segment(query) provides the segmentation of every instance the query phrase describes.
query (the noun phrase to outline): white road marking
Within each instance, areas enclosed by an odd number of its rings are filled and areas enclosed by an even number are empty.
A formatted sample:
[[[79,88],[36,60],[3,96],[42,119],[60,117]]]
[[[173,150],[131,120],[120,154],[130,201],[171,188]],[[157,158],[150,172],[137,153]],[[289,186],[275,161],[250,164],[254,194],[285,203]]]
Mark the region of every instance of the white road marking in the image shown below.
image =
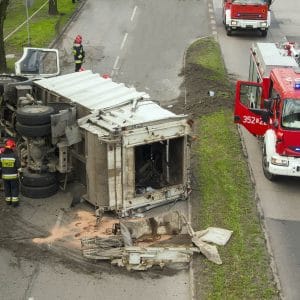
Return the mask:
[[[132,13],[131,18],[130,17],[131,23],[133,21],[137,8],[137,6],[135,6]]]
[[[120,50],[122,50],[124,46],[128,36],[128,33],[125,33],[123,40],[121,45]]]
[[[54,229],[55,228],[56,230],[59,226],[60,227],[63,217],[64,212],[61,210],[60,211],[57,218],[55,225]]]
[[[60,210],[55,224],[54,227],[53,231],[57,230],[60,226],[63,218],[64,212],[63,210]],[[50,249],[52,246],[53,241],[52,241],[48,243],[48,248]]]
[[[114,70],[117,69],[117,65],[119,61],[119,56],[117,56],[117,57],[114,64],[113,68]]]

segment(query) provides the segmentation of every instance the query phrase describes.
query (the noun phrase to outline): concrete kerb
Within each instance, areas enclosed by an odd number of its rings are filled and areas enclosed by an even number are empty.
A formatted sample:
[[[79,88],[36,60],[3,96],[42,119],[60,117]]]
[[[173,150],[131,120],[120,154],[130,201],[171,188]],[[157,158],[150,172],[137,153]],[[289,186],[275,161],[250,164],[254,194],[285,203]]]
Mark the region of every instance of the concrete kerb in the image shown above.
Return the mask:
[[[260,217],[262,230],[263,230],[266,243],[267,250],[269,254],[270,258],[270,264],[276,285],[279,292],[279,295],[281,299],[285,299],[284,298],[282,294],[282,290],[277,268],[274,257],[274,253],[271,244],[266,224],[266,221],[261,203],[259,196],[255,188],[256,184],[255,178],[250,164],[248,159],[248,155],[243,134],[239,125],[237,126],[242,145],[243,152],[244,154],[247,159],[247,163],[250,174],[250,178],[255,190],[255,200],[258,212]]]
[[[81,10],[85,4],[87,0],[81,0],[80,4],[77,7],[75,11],[72,15],[68,21],[62,29],[58,34],[54,40],[49,44],[48,48],[50,48],[50,49],[54,47],[54,45],[56,45],[61,38],[62,36],[66,31],[70,25],[74,20],[80,13]]]

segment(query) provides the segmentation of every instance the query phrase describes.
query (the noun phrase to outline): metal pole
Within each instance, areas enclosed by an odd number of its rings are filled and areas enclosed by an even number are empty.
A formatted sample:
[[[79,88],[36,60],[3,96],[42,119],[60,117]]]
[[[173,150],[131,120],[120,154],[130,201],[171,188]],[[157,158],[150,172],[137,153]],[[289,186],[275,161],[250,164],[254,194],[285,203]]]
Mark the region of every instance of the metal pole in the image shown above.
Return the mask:
[[[30,35],[29,20],[28,5],[28,0],[25,0],[26,4],[26,16],[27,26],[28,42],[28,46],[30,46]]]

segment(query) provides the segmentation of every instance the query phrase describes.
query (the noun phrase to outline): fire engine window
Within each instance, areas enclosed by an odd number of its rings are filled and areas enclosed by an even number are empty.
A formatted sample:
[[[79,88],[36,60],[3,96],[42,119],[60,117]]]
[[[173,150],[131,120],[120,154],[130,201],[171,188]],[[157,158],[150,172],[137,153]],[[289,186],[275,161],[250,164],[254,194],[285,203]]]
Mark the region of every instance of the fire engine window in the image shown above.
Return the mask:
[[[300,129],[300,105],[299,100],[291,99],[286,99],[288,100],[284,100],[283,110],[282,117],[282,126],[286,128],[296,129]]]
[[[261,108],[261,104],[262,90],[260,86],[259,86],[243,84],[241,85],[240,96],[240,102],[246,106],[250,108]]]
[[[136,194],[142,194],[146,192],[165,187],[182,183],[183,177],[183,158],[184,150],[183,148],[184,142],[183,138],[176,138],[178,139],[173,139],[135,147],[135,188]]]

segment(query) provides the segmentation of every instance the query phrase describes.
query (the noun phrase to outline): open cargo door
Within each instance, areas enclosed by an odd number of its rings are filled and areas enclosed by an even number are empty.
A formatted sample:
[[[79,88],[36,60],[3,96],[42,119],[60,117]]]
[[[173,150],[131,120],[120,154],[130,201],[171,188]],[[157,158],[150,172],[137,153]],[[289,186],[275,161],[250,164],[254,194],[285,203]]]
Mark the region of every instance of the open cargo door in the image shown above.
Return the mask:
[[[25,47],[24,50],[23,55],[20,60],[15,63],[15,71],[16,75],[20,75],[28,77],[51,77],[59,75],[60,71],[59,64],[59,54],[57,49],[37,48],[31,48]]]
[[[266,108],[261,108],[262,106],[263,92],[262,94],[263,89],[262,84],[250,82],[238,81],[236,85],[236,93],[234,113],[234,122],[240,124],[246,128],[250,133],[256,136],[263,136],[269,127],[268,123],[266,123],[269,112]]]

